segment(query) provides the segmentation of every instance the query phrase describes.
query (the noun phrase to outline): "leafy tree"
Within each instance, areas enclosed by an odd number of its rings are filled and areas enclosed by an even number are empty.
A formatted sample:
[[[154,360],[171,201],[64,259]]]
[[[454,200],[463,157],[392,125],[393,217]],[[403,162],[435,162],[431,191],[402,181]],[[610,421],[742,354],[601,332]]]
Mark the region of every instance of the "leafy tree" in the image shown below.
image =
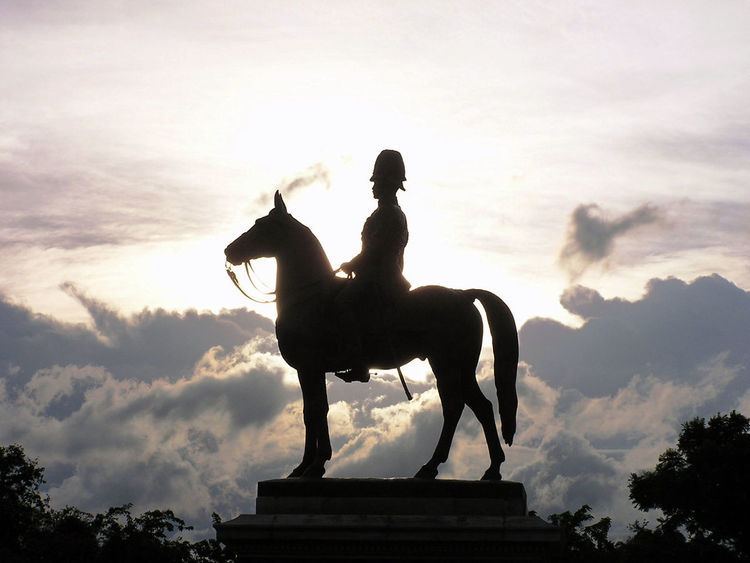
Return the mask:
[[[641,563],[648,562],[671,563],[732,563],[740,560],[737,556],[726,548],[712,543],[708,543],[697,538],[689,540],[675,527],[662,520],[659,526],[654,529],[647,528],[647,521],[637,521],[630,526],[632,536],[617,545],[618,559],[619,563]]]
[[[669,449],[661,455],[654,470],[631,475],[629,483],[631,499],[640,510],[660,509],[664,515],[660,525],[663,530],[676,530],[684,528],[693,547],[721,551],[725,548],[744,559],[750,559],[750,512],[748,508],[750,500],[750,419],[733,411],[728,415],[717,414],[707,422],[702,418],[694,418],[683,425],[676,449]]]
[[[562,529],[565,541],[567,561],[594,562],[611,561],[610,555],[615,551],[615,545],[607,538],[611,525],[611,520],[608,516],[592,524],[584,525],[593,519],[590,505],[584,505],[573,513],[566,511],[562,513],[550,515],[548,519],[550,523],[557,525]]]
[[[192,543],[182,538],[181,533],[193,529],[170,510],[155,510],[146,512],[139,516],[132,516],[130,504],[110,508],[103,514],[92,515],[72,507],[56,510],[50,508],[48,499],[39,492],[44,472],[36,460],[29,460],[19,444],[6,447],[0,446],[0,559],[3,563],[36,562],[75,563],[79,562],[112,563],[137,561],[141,563],[232,563],[233,557],[216,540],[208,540]],[[214,523],[220,522],[218,515],[213,514]]]
[[[100,545],[100,559],[114,563],[134,561],[162,561],[166,563],[176,563],[190,560],[190,543],[180,537],[169,539],[168,533],[179,532],[192,529],[173,514],[171,510],[164,511],[158,510],[147,512],[135,518],[130,514],[131,504],[109,508],[105,514],[97,514],[94,518],[94,526]]]
[[[16,561],[16,555],[33,543],[34,531],[40,526],[48,508],[48,500],[40,495],[39,488],[44,482],[43,469],[38,467],[38,461],[27,459],[22,447],[18,445],[11,445],[7,447],[0,446],[0,561]]]
[[[750,419],[734,411],[727,415],[718,414],[709,420],[696,418],[683,424],[676,448],[670,448],[661,455],[654,470],[631,475],[629,482],[630,496],[636,507],[642,510],[660,509],[663,514],[655,528],[648,528],[646,521],[637,521],[630,526],[631,536],[622,542],[612,543],[608,538],[610,519],[605,517],[593,524],[589,506],[585,505],[572,513],[568,511],[550,516],[548,521],[561,527],[567,540],[564,558],[568,562],[666,563],[731,562],[750,561],[750,514],[749,507],[750,477]]]

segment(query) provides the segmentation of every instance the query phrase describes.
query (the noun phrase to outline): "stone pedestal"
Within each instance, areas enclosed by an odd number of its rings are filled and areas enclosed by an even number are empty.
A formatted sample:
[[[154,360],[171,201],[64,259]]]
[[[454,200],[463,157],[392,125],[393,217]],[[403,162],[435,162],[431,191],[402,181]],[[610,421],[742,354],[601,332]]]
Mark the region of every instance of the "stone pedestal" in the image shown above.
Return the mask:
[[[560,530],[537,517],[527,515],[525,490],[521,483],[443,480],[388,479],[295,479],[259,482],[256,515],[243,515],[216,526],[218,539],[238,554],[241,561],[326,561],[330,560],[381,561],[551,561],[560,551]]]

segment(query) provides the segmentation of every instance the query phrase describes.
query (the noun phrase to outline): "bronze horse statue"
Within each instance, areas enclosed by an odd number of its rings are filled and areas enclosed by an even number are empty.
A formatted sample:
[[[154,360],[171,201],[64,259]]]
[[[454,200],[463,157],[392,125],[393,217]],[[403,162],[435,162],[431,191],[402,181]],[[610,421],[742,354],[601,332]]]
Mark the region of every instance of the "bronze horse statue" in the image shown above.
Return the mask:
[[[511,311],[499,297],[480,289],[458,290],[437,286],[425,286],[410,291],[398,302],[388,320],[389,345],[368,350],[367,364],[380,369],[392,369],[416,358],[427,359],[435,376],[444,419],[441,433],[432,458],[415,474],[417,478],[436,478],[439,464],[447,460],[455,431],[465,404],[474,412],[482,426],[490,456],[490,464],[482,480],[501,480],[500,467],[505,458],[496,428],[492,404],[483,394],[477,382],[476,371],[481,350],[483,326],[480,314],[472,302],[477,298],[485,308],[492,337],[494,356],[494,376],[498,399],[503,438],[508,445],[512,444],[516,428],[517,396],[515,386],[518,357],[517,329]],[[285,361],[297,370],[304,403],[305,443],[302,461],[288,477],[322,477],[332,453],[327,422],[328,405],[325,374],[349,367],[337,364],[336,346],[339,341],[333,310],[333,297],[348,280],[337,277],[319,241],[310,229],[292,217],[277,190],[274,208],[225,249],[226,259],[236,266],[259,257],[274,257],[277,263],[276,292],[277,316],[276,331],[280,352]]]

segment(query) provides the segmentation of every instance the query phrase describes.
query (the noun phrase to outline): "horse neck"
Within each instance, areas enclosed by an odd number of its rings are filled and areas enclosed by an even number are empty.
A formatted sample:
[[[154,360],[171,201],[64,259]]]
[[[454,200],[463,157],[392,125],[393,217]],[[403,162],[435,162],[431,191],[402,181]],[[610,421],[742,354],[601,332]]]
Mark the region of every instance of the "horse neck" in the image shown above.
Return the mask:
[[[276,290],[277,304],[277,312],[280,313],[284,306],[297,295],[301,292],[310,290],[316,282],[328,280],[333,276],[333,269],[317,237],[304,225],[295,220],[294,228],[290,232],[287,245],[277,256]]]

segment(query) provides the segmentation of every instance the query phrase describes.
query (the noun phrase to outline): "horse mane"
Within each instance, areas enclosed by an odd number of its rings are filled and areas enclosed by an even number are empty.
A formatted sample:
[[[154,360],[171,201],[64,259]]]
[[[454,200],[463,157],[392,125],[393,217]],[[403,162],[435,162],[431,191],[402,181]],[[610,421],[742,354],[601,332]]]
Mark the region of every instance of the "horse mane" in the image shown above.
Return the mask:
[[[289,214],[293,228],[293,232],[299,239],[296,243],[298,246],[300,254],[307,254],[307,258],[311,261],[309,265],[311,269],[319,269],[321,273],[325,273],[332,277],[334,274],[332,266],[322,245],[317,237],[310,228]]]

